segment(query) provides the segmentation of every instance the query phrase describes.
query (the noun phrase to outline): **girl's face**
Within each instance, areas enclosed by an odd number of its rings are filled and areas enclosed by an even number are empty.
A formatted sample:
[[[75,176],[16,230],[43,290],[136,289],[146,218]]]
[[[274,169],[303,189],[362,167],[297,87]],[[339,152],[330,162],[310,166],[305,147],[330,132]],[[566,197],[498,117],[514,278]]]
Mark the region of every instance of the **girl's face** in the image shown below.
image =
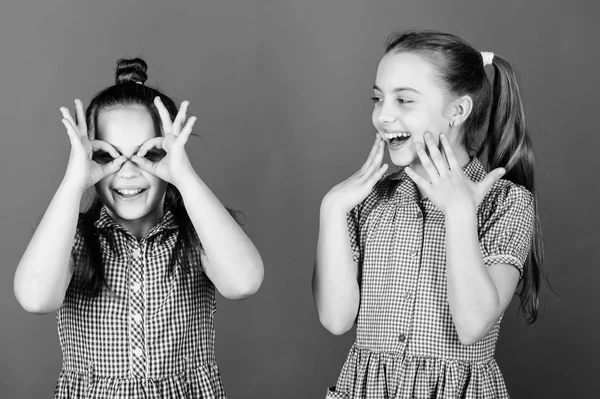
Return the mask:
[[[419,55],[406,52],[396,53],[390,52],[383,57],[379,64],[377,72],[373,99],[375,103],[372,117],[372,121],[376,129],[385,140],[393,163],[401,167],[409,165],[418,170],[420,165],[415,146],[418,142],[424,143],[423,134],[430,131],[437,143],[440,133],[448,133],[450,118],[450,111],[447,98],[435,69],[431,63]],[[453,137],[449,136],[450,141],[454,142]]]
[[[142,170],[132,161],[127,161],[122,166],[119,171],[101,180],[95,185],[96,191],[108,210],[111,217],[129,230],[135,235],[143,235],[162,218],[164,199],[167,183],[157,177]],[[101,112],[98,117],[97,130],[97,139],[105,141],[111,145],[120,153],[129,158],[135,154],[143,143],[156,136],[155,130],[152,118],[148,111],[140,106],[130,106],[125,108],[117,108]],[[94,154],[100,164],[107,154]],[[150,151],[149,156],[157,156]]]

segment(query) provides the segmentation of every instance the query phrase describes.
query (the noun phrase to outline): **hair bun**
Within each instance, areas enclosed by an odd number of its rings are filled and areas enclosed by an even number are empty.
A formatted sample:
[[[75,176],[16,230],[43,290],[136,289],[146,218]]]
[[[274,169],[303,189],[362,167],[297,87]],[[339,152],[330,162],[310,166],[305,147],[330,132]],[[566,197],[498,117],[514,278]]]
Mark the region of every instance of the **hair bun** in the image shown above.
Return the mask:
[[[147,79],[147,65],[145,61],[139,58],[135,58],[133,59],[121,59],[117,61],[115,76],[115,80],[116,84],[129,83],[139,83],[143,84]]]

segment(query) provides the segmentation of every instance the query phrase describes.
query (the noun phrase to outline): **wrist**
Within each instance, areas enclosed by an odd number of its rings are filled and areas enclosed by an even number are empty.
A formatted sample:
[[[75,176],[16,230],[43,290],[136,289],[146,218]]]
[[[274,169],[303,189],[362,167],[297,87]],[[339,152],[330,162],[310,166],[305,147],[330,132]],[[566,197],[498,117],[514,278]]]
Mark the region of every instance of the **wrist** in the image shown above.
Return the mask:
[[[457,204],[448,207],[444,212],[446,221],[449,223],[457,222],[462,223],[474,220],[476,223],[477,214],[477,210],[475,206],[471,204]]]
[[[82,184],[74,181],[68,178],[63,178],[63,179],[60,184],[59,189],[59,190],[66,191],[75,195],[83,196],[88,187],[86,187]]]
[[[341,214],[345,216],[350,210],[340,204],[335,197],[328,194],[323,199],[321,203],[320,210],[321,215],[323,216]]]
[[[172,179],[171,185],[172,184],[181,192],[185,190],[189,186],[196,184],[201,180],[196,173],[192,171],[193,172],[184,173],[180,174],[177,178]]]

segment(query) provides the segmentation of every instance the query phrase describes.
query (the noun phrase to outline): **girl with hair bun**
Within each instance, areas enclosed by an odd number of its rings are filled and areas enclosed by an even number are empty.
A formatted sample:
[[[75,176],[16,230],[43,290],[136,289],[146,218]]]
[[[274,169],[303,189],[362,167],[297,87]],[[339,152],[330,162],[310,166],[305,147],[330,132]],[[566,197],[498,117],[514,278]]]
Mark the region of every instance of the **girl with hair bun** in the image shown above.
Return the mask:
[[[72,117],[67,108],[61,108],[62,120],[72,145],[66,173],[21,259],[15,274],[14,287],[16,298],[26,311],[43,315],[56,311],[63,361],[54,398],[226,398],[215,359],[214,338],[215,287],[227,299],[240,299],[255,294],[262,282],[264,271],[261,258],[256,248],[235,220],[235,213],[225,208],[193,169],[185,149],[196,118],[187,116],[188,101],[184,101],[179,109],[171,99],[154,88],[145,85],[147,64],[139,58],[117,62],[115,84],[98,93],[92,100],[85,113],[81,101],[75,99],[76,117]],[[96,195],[89,209],[79,214],[80,201],[84,192],[93,185]]]
[[[502,56],[476,51],[471,45],[454,35],[429,31],[410,31],[392,36],[378,67],[374,88],[372,122],[377,131],[372,151],[361,170],[332,189],[321,202],[320,227],[312,289],[321,322],[333,334],[343,334],[356,324],[356,338],[335,387],[328,389],[327,398],[508,398],[508,394],[494,355],[502,315],[517,291],[524,316],[530,324],[536,320],[540,285],[544,278],[541,234],[534,181],[534,159],[516,79],[510,63]],[[392,162],[402,170],[384,176],[388,165],[381,165],[386,146]],[[493,68],[494,77],[491,85],[484,68]],[[485,155],[487,169],[478,157]]]

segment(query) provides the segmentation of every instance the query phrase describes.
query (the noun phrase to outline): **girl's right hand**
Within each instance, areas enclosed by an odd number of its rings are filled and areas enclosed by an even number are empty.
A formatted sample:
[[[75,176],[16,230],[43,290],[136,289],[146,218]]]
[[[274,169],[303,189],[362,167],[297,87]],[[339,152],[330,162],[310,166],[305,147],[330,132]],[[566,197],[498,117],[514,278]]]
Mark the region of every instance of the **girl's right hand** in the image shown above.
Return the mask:
[[[383,176],[389,166],[386,164],[381,165],[384,155],[385,141],[377,134],[374,144],[366,162],[359,171],[349,178],[331,189],[326,195],[322,204],[326,204],[345,213],[347,213],[364,200],[368,196],[375,185]]]
[[[74,121],[69,110],[65,107],[59,108],[63,116],[62,121],[68,133],[71,144],[71,148],[69,160],[65,176],[65,180],[83,192],[107,176],[118,171],[127,159],[125,156],[119,154],[115,148],[107,142],[100,140],[89,140],[87,130],[85,115],[83,109],[83,103],[79,100],[75,100],[77,122]],[[93,158],[97,158],[101,162],[98,162]],[[95,153],[100,155],[94,157]]]

